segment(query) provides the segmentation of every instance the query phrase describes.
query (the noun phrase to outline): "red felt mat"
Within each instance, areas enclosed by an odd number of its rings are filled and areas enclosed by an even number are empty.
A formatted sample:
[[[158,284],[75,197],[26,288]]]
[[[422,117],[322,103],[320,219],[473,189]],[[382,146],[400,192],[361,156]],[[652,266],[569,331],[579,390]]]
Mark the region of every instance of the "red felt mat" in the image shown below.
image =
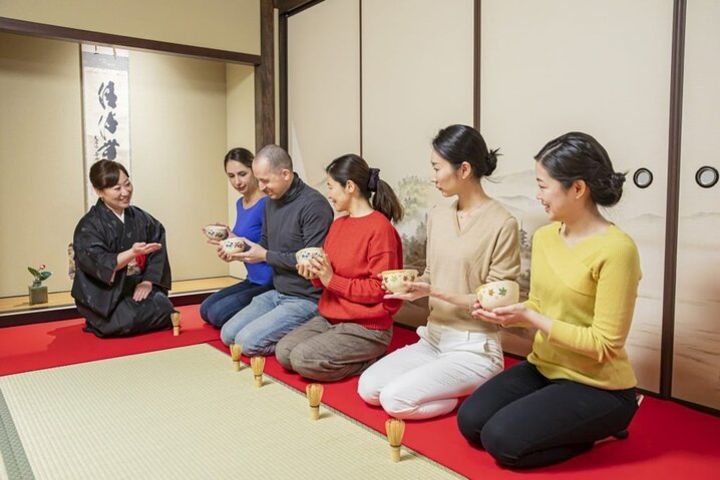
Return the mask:
[[[630,428],[630,437],[626,440],[613,440],[598,445],[592,451],[559,465],[525,472],[510,471],[497,466],[488,454],[469,446],[457,429],[455,413],[433,420],[406,422],[404,445],[469,478],[478,479],[504,479],[529,477],[543,479],[623,479],[627,480],[676,478],[680,475],[694,480],[716,478],[720,469],[720,418],[701,413],[668,401],[646,397]],[[357,377],[343,381],[325,385],[324,403],[384,434],[384,421],[388,418],[382,409],[365,404],[357,394]],[[266,373],[303,392],[308,382],[296,374],[288,372],[273,358],[268,358],[265,369]],[[415,341],[417,337],[413,331],[396,327],[391,350]],[[218,340],[210,344],[227,353],[227,348]],[[506,359],[506,366],[514,364],[516,360]]]
[[[600,445],[588,453],[557,466],[525,472],[513,472],[498,467],[487,454],[469,446],[457,431],[454,414],[437,419],[407,423],[405,445],[469,478],[502,479],[525,477],[555,479],[602,479],[613,478],[626,480],[675,478],[679,476],[694,480],[716,478],[720,469],[720,418],[700,413],[671,402],[646,397],[630,428],[630,438],[624,441],[612,441]],[[179,308],[183,315],[183,333],[177,338],[167,331],[120,339],[98,339],[94,335],[82,332],[82,320],[71,320],[0,329],[0,376],[59,366],[141,353],[207,342],[227,353],[227,348],[218,340],[218,333],[199,319],[198,305]],[[323,402],[382,433],[387,415],[380,409],[366,405],[356,394],[357,378],[326,385]],[[266,373],[302,391],[307,383],[298,376],[285,371],[273,358],[268,358]],[[396,328],[391,349],[413,342],[418,339],[412,331]]]
[[[177,308],[181,313],[181,335],[174,337],[171,330],[157,332],[126,338],[99,339],[91,333],[83,332],[84,320],[75,319],[0,329],[0,376],[48,368],[178,347],[208,342],[218,338],[218,333],[200,319],[198,305]]]

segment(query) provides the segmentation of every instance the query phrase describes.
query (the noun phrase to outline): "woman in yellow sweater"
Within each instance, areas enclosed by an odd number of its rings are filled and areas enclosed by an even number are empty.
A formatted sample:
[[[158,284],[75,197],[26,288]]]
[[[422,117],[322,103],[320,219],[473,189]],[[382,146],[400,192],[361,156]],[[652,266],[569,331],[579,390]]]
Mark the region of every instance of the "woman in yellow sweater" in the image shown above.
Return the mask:
[[[610,207],[620,200],[625,175],[615,172],[605,149],[592,137],[584,133],[572,132],[548,142],[535,158],[539,200],[553,223],[538,230],[533,238],[530,294],[527,302],[489,311],[476,304],[473,316],[503,326],[529,324],[537,328],[532,351],[525,361],[505,371],[478,388],[462,405],[458,414],[458,424],[462,433],[472,444],[484,448],[502,465],[514,468],[538,467],[562,461],[592,448],[594,442],[623,430],[628,426],[636,411],[635,391],[636,379],[624,348],[632,320],[638,284],[641,276],[637,249],[632,239],[600,214],[598,206]]]

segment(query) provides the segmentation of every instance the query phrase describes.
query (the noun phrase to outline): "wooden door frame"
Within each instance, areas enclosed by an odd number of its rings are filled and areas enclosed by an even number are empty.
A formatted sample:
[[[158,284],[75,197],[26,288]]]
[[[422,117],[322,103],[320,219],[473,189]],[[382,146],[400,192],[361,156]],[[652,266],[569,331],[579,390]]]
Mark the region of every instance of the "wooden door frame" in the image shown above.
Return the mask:
[[[261,56],[253,54],[202,47],[106,33],[27,21],[4,17],[0,17],[0,32],[82,43],[147,51],[153,51],[209,60],[221,60],[229,63],[233,63],[256,66],[261,65]]]
[[[674,0],[671,63],[670,107],[669,116],[668,148],[666,210],[665,251],[662,329],[661,346],[660,394],[662,398],[672,398],[672,386],[676,298],[677,254],[678,244],[681,155],[684,61],[686,17],[687,0]]]

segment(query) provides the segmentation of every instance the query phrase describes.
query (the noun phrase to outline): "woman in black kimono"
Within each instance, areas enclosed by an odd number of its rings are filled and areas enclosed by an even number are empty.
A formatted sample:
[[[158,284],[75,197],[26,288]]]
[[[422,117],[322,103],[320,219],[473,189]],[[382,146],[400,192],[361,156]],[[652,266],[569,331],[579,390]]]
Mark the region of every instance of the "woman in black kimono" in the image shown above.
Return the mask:
[[[101,159],[90,168],[90,180],[99,197],[98,201],[79,222],[74,233],[74,247],[77,270],[73,283],[72,292],[78,311],[87,320],[85,329],[99,337],[126,336],[172,327],[170,316],[174,309],[166,294],[171,286],[171,274],[165,243],[165,233],[163,225],[145,211],[130,205],[133,189],[126,170],[121,163]]]

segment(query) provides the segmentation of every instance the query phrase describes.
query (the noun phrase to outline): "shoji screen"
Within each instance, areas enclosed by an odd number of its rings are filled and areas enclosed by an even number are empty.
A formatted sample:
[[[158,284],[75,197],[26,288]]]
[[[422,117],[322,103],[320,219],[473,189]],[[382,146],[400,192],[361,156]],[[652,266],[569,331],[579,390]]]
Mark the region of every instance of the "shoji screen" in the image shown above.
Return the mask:
[[[490,192],[504,202],[518,215],[528,236],[546,219],[534,198],[536,193],[533,157],[546,141],[568,131],[579,130],[592,134],[606,147],[617,170],[630,172],[621,204],[606,214],[634,238],[640,249],[643,273],[634,321],[627,347],[642,388],[658,390],[662,307],[665,219],[665,201],[672,21],[672,0],[609,0],[601,2],[569,0],[483,0],[482,7],[481,130],[490,144],[503,149],[497,172],[499,183],[490,185]],[[632,174],[640,167],[650,168],[655,183],[642,190],[633,185]],[[524,249],[524,268],[528,265],[529,251]]]
[[[325,178],[324,168],[331,160],[344,153],[360,153],[360,114],[359,5],[358,0],[327,0],[288,18],[288,135],[289,149],[298,171],[309,184],[316,186]]]
[[[425,216],[430,206],[444,200],[429,183],[431,140],[439,129],[453,123],[473,124],[473,0],[362,0],[362,126],[363,154],[370,164],[381,168],[381,177],[395,188],[406,208],[406,218],[398,227],[403,236],[407,266],[423,268],[425,261]],[[417,320],[424,321],[424,313],[417,313]]]
[[[720,65],[720,29],[720,3],[715,0],[688,0],[687,7],[686,42],[685,56],[680,200],[673,379],[672,396],[720,409],[720,284],[717,277],[717,270],[720,265],[720,184],[704,189],[695,181],[698,174],[702,183],[713,179],[713,169],[720,170]]]
[[[445,0],[441,2],[433,0],[362,0],[362,59],[363,151],[369,162],[384,166],[383,172],[396,181],[409,174],[423,175],[429,179],[430,141],[439,128],[455,123],[472,124],[473,104],[473,0]]]

